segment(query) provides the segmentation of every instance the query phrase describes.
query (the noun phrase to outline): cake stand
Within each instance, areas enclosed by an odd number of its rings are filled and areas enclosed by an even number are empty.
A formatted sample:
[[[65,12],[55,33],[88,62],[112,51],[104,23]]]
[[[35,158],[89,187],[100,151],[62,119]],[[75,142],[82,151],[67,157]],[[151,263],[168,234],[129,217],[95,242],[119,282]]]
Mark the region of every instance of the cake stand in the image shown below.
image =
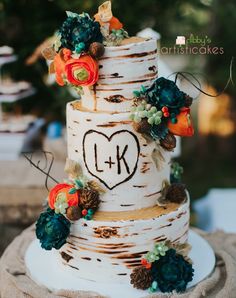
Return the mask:
[[[95,282],[86,280],[73,276],[73,273],[67,268],[60,265],[56,254],[52,251],[47,251],[42,249],[38,240],[36,239],[31,242],[25,254],[25,262],[28,272],[31,277],[37,284],[45,286],[51,290],[57,290],[64,289],[78,291],[76,290],[85,291],[93,291],[107,297],[114,298],[126,297],[133,298],[139,298],[147,296],[149,291],[138,290],[133,288],[132,285],[127,284],[107,283]],[[195,232],[190,229],[188,242],[193,247],[189,255],[193,262],[194,274],[193,280],[189,283],[187,288],[191,288],[207,277],[212,273],[215,266],[215,255],[213,250],[206,240],[204,239]]]

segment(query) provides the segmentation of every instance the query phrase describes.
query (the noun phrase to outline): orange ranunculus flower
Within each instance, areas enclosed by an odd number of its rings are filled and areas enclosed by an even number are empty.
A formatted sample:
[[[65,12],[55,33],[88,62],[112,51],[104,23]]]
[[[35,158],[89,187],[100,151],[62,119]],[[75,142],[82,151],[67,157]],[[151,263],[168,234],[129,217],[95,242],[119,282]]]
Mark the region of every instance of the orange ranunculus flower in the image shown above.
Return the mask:
[[[67,61],[65,65],[65,71],[67,79],[71,84],[78,86],[89,86],[93,85],[97,82],[98,78],[98,64],[95,59],[94,59],[89,55],[83,55],[76,59],[72,58]]]
[[[61,49],[59,53],[55,55],[54,60],[55,77],[56,81],[60,86],[64,86],[65,84],[64,79],[63,81],[63,76],[65,76],[65,63],[70,59],[71,55],[71,51],[69,49],[63,48],[65,49]]]
[[[63,183],[60,183],[62,184],[58,184],[50,191],[48,199],[48,203],[50,208],[53,209],[55,208],[54,205],[57,199],[57,197],[60,193],[64,193],[66,194],[67,202],[69,206],[78,206],[79,202],[79,192],[77,191],[73,194],[69,194],[69,190],[74,186],[72,185],[67,184]]]
[[[177,117],[177,123],[173,124],[170,120],[168,123],[168,128],[171,133],[178,136],[191,136],[194,134],[194,130],[190,113],[190,108],[184,107],[185,108],[181,108],[179,115]]]

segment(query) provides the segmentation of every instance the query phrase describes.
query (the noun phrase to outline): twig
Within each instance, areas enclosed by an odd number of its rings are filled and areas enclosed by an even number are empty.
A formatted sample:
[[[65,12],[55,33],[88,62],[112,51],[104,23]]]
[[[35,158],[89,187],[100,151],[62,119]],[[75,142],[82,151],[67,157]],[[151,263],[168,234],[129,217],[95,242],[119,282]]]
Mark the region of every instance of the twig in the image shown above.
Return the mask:
[[[54,162],[54,157],[52,153],[51,152],[43,151],[38,151],[34,152],[24,152],[22,153],[25,158],[29,161],[32,166],[33,166],[41,172],[46,175],[45,184],[46,189],[49,191],[48,184],[48,179],[50,179],[56,183],[58,184],[59,182],[54,178],[50,175],[51,170]],[[33,162],[33,156],[38,152],[43,153],[46,163],[45,162],[45,167],[41,167],[40,164],[41,160],[40,159],[36,162],[38,163]],[[50,163],[48,157],[49,154],[51,157]],[[47,166],[48,168],[48,169],[46,172]],[[48,166],[48,162],[49,164],[49,168]]]

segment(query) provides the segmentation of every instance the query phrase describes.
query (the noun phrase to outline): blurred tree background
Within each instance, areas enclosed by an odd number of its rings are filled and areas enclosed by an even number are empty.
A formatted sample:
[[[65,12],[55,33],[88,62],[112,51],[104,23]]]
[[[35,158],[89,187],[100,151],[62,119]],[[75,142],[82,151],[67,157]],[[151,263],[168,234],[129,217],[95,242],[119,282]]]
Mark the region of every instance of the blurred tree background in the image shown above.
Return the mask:
[[[231,57],[235,55],[236,36],[234,32],[236,25],[236,0],[198,0],[167,0],[163,1],[159,0],[112,0],[113,12],[125,25],[130,35],[134,35],[140,30],[147,27],[151,27],[162,34],[162,46],[174,45],[176,35],[187,35],[192,34],[200,36],[208,35],[216,46],[224,48],[224,55],[205,55],[204,69],[197,69],[199,64],[199,57],[191,57],[191,62],[186,69],[194,72],[201,71],[207,76],[210,83],[217,90],[222,90],[228,78]],[[44,80],[47,70],[45,61],[41,60],[31,66],[25,66],[25,60],[43,40],[52,35],[64,20],[66,10],[77,12],[87,11],[92,15],[96,13],[98,6],[104,1],[88,0],[0,0],[0,45],[6,44],[13,47],[19,58],[17,65],[8,65],[9,71],[15,79],[24,79],[30,81],[37,89],[37,93],[32,97],[21,102],[24,111],[28,112],[34,108],[38,108],[44,114],[50,110],[57,114],[59,118],[64,119],[65,104],[71,97],[66,90],[55,85],[49,87],[45,85]],[[207,188],[216,186],[221,187],[236,186],[235,167],[236,165],[233,156],[214,154],[208,150],[199,150],[199,146],[208,147],[209,142],[199,143],[197,136],[194,140],[183,140],[185,154],[181,160],[185,168],[185,180],[189,185],[194,197],[198,197],[206,192]],[[199,165],[200,158],[208,164],[208,171],[204,171]],[[235,99],[235,90],[232,86],[226,90]],[[223,139],[223,143],[228,141],[234,145],[235,135],[229,140]],[[235,110],[236,106],[234,101],[231,108]],[[205,151],[209,153],[201,155]]]

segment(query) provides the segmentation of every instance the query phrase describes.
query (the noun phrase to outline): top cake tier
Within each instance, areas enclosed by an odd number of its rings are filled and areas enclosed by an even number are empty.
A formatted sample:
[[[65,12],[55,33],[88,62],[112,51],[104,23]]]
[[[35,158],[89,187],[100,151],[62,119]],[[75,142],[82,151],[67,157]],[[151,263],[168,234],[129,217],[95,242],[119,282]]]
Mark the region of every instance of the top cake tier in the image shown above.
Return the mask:
[[[85,108],[92,111],[119,112],[125,112],[130,111],[132,105],[133,91],[140,89],[140,85],[147,87],[151,85],[153,81],[157,78],[157,44],[155,39],[145,39],[136,37],[132,37],[124,40],[120,46],[105,47],[105,54],[98,60],[99,64],[99,78],[96,85],[87,87],[83,87],[84,94],[81,95],[82,105]]]

